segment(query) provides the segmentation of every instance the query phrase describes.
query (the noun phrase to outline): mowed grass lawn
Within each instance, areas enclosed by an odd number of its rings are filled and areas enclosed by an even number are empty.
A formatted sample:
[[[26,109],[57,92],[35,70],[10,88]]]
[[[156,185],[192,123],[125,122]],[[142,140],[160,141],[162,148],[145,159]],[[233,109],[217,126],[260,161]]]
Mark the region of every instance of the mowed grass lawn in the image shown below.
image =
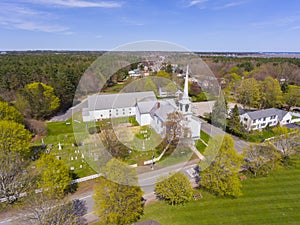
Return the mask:
[[[178,206],[172,207],[163,202],[158,202],[145,206],[145,214],[141,220],[153,219],[164,225],[196,225],[207,224],[212,225],[216,224],[241,225],[249,224],[253,225],[260,224],[277,224],[281,225],[286,224],[300,224],[300,156],[296,159],[294,159],[295,165],[288,168],[282,168],[272,172],[269,176],[258,178],[249,178],[243,181],[243,196],[236,199],[229,199],[216,197],[205,192],[201,191],[203,198],[189,203],[184,206]]]

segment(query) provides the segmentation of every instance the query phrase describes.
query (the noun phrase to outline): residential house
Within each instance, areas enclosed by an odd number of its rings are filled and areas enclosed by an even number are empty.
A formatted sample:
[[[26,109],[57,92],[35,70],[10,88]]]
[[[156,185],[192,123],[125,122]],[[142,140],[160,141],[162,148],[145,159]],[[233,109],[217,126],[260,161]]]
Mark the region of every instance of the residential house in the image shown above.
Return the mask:
[[[255,130],[261,130],[269,126],[271,127],[279,124],[282,125],[290,124],[292,121],[292,115],[291,113],[287,111],[274,108],[269,109],[253,111],[245,111],[241,109],[240,110],[240,117],[241,121],[244,126],[248,131]]]

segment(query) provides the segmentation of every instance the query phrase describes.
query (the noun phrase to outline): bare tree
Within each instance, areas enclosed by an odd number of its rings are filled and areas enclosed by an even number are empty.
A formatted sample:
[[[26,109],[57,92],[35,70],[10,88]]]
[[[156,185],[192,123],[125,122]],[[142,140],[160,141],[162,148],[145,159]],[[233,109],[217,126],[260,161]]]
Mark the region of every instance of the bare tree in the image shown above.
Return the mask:
[[[8,155],[4,155],[1,151],[0,164],[0,196],[6,199],[6,203],[11,204],[18,200],[21,195],[27,191],[34,188],[34,177],[31,172],[27,170],[29,162],[23,159],[22,159],[20,155],[16,153],[12,153]]]
[[[280,152],[282,156],[283,161],[287,160],[288,159],[293,155],[299,152],[300,152],[300,135],[299,130],[295,130],[294,132],[289,132],[289,130],[285,127],[276,127],[278,128],[274,128],[273,130],[275,134],[276,135],[274,140],[273,141],[274,145]]]
[[[38,194],[34,194],[30,196],[25,208],[21,212],[22,215],[19,220],[14,223],[24,225],[71,225],[81,225],[86,224],[86,219],[82,217],[87,213],[87,209],[85,201],[79,200],[77,199],[69,201],[65,199],[58,199],[49,197],[49,195],[45,195],[42,193]]]
[[[269,170],[273,170],[280,160],[280,154],[272,145],[268,144],[261,144],[259,145],[252,145],[247,148],[246,148],[244,153],[246,162],[245,165],[246,169],[248,169],[254,176],[267,174]]]

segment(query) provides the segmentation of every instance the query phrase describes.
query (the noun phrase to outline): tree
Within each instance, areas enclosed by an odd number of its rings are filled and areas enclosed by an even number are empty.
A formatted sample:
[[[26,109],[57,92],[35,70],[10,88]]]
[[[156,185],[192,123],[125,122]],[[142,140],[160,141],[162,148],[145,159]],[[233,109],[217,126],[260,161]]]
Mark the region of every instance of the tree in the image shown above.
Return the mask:
[[[247,148],[244,150],[245,160],[246,160],[245,165],[245,166],[249,172],[250,171],[254,176],[263,175],[267,174],[270,170],[274,169],[280,160],[280,154],[277,150],[276,148],[269,144],[260,144],[258,145],[251,145]]]
[[[107,164],[103,171],[104,177],[100,177],[99,182],[95,187],[94,191],[95,190],[93,198],[95,203],[94,209],[98,215],[100,219],[100,224],[108,225],[123,224],[131,224],[139,219],[143,212],[143,204],[142,199],[143,193],[140,187],[138,186],[137,177],[134,170],[116,159],[111,159]]]
[[[184,123],[185,119],[182,113],[178,111],[176,111],[172,113],[169,113],[166,122],[166,138],[169,144],[170,143],[173,141],[177,140],[182,137],[183,137],[184,133]]]
[[[168,79],[172,78],[171,77],[169,73],[163,70],[160,70],[156,75],[156,76],[161,77]]]
[[[31,136],[29,132],[25,130],[24,126],[15,122],[11,121],[0,121],[0,187],[0,196],[5,197],[8,203],[12,203],[18,200],[21,193],[29,189],[32,185],[32,177],[30,173],[28,173],[29,162],[28,158],[29,150],[29,143]]]
[[[145,82],[143,91],[153,91],[157,96],[157,88],[155,84],[154,83],[151,78],[147,77],[149,78],[146,78],[146,82]]]
[[[160,199],[164,200],[171,205],[183,204],[193,199],[193,189],[189,180],[183,173],[179,172],[173,174],[172,175],[171,173],[169,177],[163,177],[159,178],[157,183],[155,186],[155,190],[156,196]]]
[[[284,96],[286,104],[291,107],[292,106],[300,106],[300,87],[298,87],[290,86],[289,90],[288,91]]]
[[[201,88],[198,84],[197,82],[191,82],[189,85],[189,95],[192,96],[196,96],[200,94],[201,92],[202,94],[202,90]]]
[[[175,93],[177,89],[177,87],[175,83],[173,82],[169,82],[165,88],[165,91],[169,94],[175,94]]]
[[[271,77],[266,77],[264,81],[261,84],[260,90],[261,92],[261,106],[262,108],[266,108],[281,107],[281,106],[283,103],[283,98],[281,88],[279,82],[275,79]]]
[[[237,90],[237,101],[243,105],[243,107],[247,106],[256,108],[259,107],[260,99],[260,94],[259,85],[255,78],[250,78],[242,81]]]
[[[230,116],[228,126],[228,128],[231,133],[240,137],[244,135],[245,129],[240,120],[240,115],[239,110],[237,105],[236,104],[230,113]]]
[[[82,225],[86,224],[86,219],[82,217],[87,213],[86,201],[81,200],[77,199],[73,200],[59,199],[51,197],[43,193],[35,194],[35,193],[28,197],[26,204],[26,206],[21,212],[22,216],[18,224],[25,225],[54,225],[58,224],[67,225]]]
[[[68,168],[64,163],[63,161],[59,160],[54,156],[51,154],[46,153],[41,156],[41,158],[37,161],[36,166],[37,164],[37,170],[39,174],[38,186],[43,189],[46,190],[49,195],[52,195],[56,197],[60,197],[64,196],[64,195],[67,190],[72,179],[71,175]]]
[[[211,123],[215,126],[219,127],[223,129],[225,129],[226,124],[227,106],[226,100],[225,100],[223,96],[220,96],[216,101],[214,104],[211,115]]]
[[[0,100],[0,120],[5,120],[14,121],[21,124],[24,123],[24,120],[21,114],[17,109],[10,105],[8,104],[10,103],[2,102]]]
[[[217,136],[211,140],[213,143],[208,146],[205,154],[218,151],[214,156],[211,163],[204,171],[200,172],[200,186],[208,190],[217,195],[224,196],[237,197],[241,195],[241,189],[242,185],[238,175],[242,162],[242,158],[237,152],[234,148],[234,143],[233,139],[229,136],[225,134],[223,141],[220,146],[219,150],[214,148],[219,145],[219,139],[222,138]]]
[[[272,129],[275,135],[274,141],[274,145],[280,152],[281,153],[283,162],[287,162],[290,158],[293,155],[299,152],[300,150],[300,134],[298,129],[294,130],[293,132],[289,132],[288,128],[281,126]]]
[[[26,117],[37,119],[45,119],[52,115],[60,106],[60,102],[59,98],[55,95],[54,90],[52,87],[42,83],[37,82],[28,84],[25,88],[21,90],[17,96],[17,100],[16,105],[20,111],[24,113]]]
[[[165,69],[166,72],[170,74],[174,73],[173,72],[173,69],[171,64],[167,64],[167,65]]]

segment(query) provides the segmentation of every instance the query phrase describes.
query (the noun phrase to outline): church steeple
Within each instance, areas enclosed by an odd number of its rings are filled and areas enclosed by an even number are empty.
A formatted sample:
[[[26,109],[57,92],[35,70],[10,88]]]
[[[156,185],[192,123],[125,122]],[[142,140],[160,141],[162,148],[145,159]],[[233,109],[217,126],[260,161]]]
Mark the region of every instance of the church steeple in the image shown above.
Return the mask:
[[[184,88],[184,92],[182,98],[179,102],[179,109],[185,116],[188,120],[190,118],[192,114],[191,109],[191,101],[189,100],[188,91],[188,80],[189,66],[187,65],[186,75],[185,77]]]
[[[189,66],[187,65],[186,73],[184,87],[184,91],[182,99],[189,100],[188,91],[188,74]]]

